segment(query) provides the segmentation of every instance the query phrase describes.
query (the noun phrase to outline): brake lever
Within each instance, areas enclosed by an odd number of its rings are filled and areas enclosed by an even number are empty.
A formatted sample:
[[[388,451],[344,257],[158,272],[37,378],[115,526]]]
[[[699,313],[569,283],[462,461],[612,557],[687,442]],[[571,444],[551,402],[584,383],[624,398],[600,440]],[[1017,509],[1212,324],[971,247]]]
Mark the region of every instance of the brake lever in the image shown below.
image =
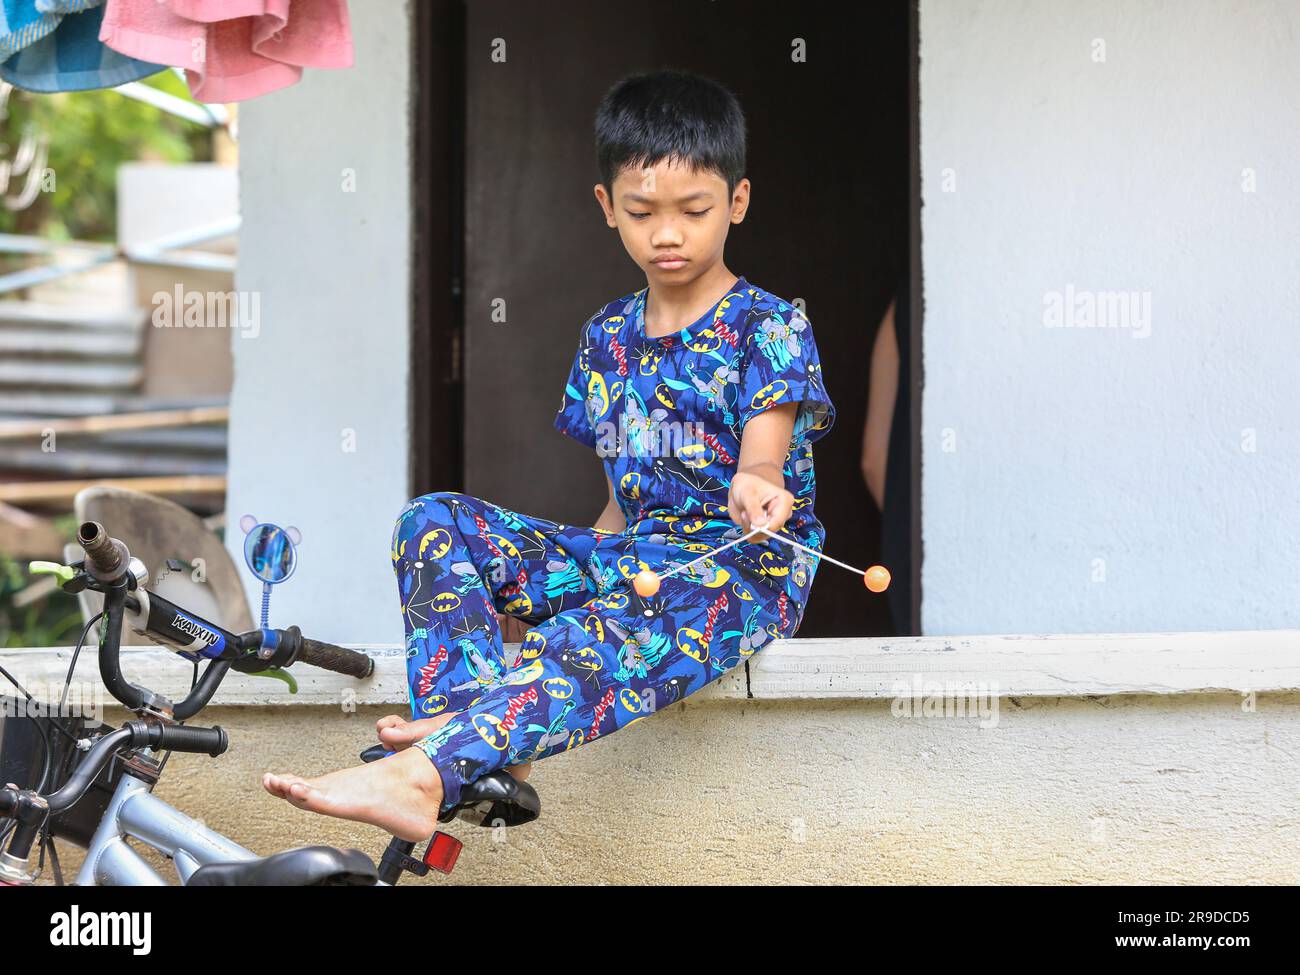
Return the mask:
[[[261,676],[281,680],[287,684],[291,694],[297,694],[298,686],[295,678],[289,671],[278,668],[269,668],[264,670],[243,672],[250,676]]]
[[[280,632],[265,627],[259,630],[240,635],[240,642],[260,634],[260,646],[258,650],[249,650],[231,664],[232,669],[249,676],[261,676],[283,681],[289,688],[290,693],[297,694],[298,686],[296,679],[287,669],[295,654],[294,644],[287,642],[282,644]],[[286,632],[283,636],[293,639],[293,635]],[[261,665],[259,669],[248,669],[254,665]],[[267,646],[271,648],[272,652],[266,653]]]
[[[28,570],[31,575],[53,575],[63,591],[73,594],[83,591],[87,585],[87,575],[84,571],[84,563],[75,563],[68,565],[42,560],[29,561]]]

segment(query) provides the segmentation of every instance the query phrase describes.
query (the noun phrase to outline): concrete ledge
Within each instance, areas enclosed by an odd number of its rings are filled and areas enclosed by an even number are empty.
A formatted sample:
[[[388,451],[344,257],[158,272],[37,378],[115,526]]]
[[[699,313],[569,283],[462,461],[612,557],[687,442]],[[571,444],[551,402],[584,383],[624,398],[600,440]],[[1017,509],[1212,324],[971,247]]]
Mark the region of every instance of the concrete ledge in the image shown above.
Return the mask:
[[[949,636],[781,640],[692,697],[698,700],[749,699],[919,698],[941,692],[975,693],[992,697],[1068,697],[1125,694],[1171,694],[1300,690],[1300,629],[1195,633]],[[407,705],[404,650],[394,644],[354,644],[376,658],[376,674],[363,682],[303,665],[291,669],[300,687],[295,695],[280,681],[234,673],[227,676],[210,705]],[[179,700],[188,692],[193,665],[163,649],[127,646],[120,654],[126,678]],[[0,649],[0,663],[40,699],[37,689],[63,685],[73,648]],[[94,644],[83,649],[73,681],[101,688]]]

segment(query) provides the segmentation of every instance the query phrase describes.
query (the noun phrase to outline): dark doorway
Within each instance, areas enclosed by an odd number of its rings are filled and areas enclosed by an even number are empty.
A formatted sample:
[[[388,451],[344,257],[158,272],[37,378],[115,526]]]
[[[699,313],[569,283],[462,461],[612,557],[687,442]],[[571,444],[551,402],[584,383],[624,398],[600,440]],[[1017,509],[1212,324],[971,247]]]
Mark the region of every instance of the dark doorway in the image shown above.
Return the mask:
[[[603,91],[627,73],[666,67],[695,71],[727,84],[744,105],[749,129],[748,174],[754,189],[749,214],[727,239],[727,263],[736,273],[789,300],[803,299],[821,351],[827,387],[838,409],[836,429],[817,445],[818,515],[827,527],[827,553],[860,567],[880,560],[880,518],[860,473],[869,359],[877,325],[910,261],[909,4],[792,4],[756,0],[670,1],[652,6],[596,0],[495,0],[491,3],[418,3],[416,78],[435,89],[417,94],[417,224],[415,354],[414,452],[415,490],[459,489],[517,510],[575,524],[592,524],[606,502],[605,481],[598,457],[551,427],[582,324],[606,301],[646,283],[599,212],[591,187],[598,181],[591,123]],[[866,594],[860,579],[826,564],[821,567],[800,637],[881,635],[893,632],[886,600]],[[791,59],[800,46],[807,60]]]

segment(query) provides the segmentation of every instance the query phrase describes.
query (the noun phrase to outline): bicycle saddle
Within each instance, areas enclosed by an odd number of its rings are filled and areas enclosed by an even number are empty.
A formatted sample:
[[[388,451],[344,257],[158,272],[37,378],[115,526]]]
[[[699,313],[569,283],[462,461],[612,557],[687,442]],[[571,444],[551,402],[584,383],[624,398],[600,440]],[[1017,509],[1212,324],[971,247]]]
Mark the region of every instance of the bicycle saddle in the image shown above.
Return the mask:
[[[374,886],[379,876],[372,860],[360,850],[315,845],[295,848],[253,860],[207,864],[195,870],[186,883],[190,886]]]
[[[528,783],[518,781],[503,768],[480,777],[463,788],[460,803],[439,813],[438,822],[447,823],[458,818],[475,825],[490,827],[523,825],[538,818],[540,814],[540,799],[535,789]],[[360,756],[364,762],[376,761],[390,753],[386,745],[380,744],[365,749]]]

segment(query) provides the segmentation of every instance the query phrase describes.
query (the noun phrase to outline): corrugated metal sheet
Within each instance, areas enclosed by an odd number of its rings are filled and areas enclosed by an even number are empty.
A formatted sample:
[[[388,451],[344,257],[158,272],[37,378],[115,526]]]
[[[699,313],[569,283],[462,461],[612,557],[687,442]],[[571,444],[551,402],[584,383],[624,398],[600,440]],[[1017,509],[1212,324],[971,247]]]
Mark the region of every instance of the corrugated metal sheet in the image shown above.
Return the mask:
[[[144,333],[150,314],[144,309],[105,310],[101,307],[0,300],[0,421],[99,415],[225,404],[229,397],[158,398],[141,396]],[[162,429],[59,435],[51,452],[46,438],[0,442],[0,477],[27,480],[186,474],[224,475],[226,466],[226,432],[224,424]]]

